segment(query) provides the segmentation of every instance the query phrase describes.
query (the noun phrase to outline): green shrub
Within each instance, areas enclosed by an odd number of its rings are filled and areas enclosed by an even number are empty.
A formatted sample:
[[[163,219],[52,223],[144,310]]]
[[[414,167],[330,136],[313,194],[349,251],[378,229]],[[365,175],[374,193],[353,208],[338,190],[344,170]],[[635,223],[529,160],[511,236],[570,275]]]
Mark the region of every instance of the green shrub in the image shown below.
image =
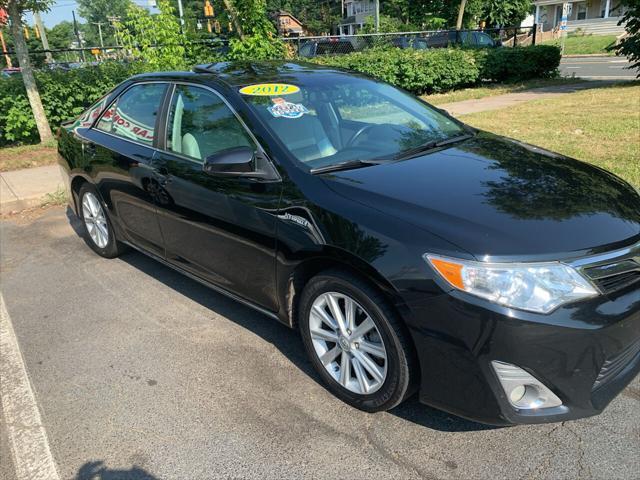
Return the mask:
[[[46,71],[36,72],[35,77],[46,113],[51,126],[55,129],[61,122],[76,117],[95,101],[119,83],[131,76],[144,71],[144,65],[136,63],[128,64],[116,62],[108,62],[95,67],[89,67],[68,71]],[[30,143],[37,142],[39,138],[21,77],[16,76],[0,80],[0,147],[16,143]]]
[[[439,92],[471,85],[478,81],[480,70],[473,52],[459,49],[443,49],[421,50],[390,48],[388,49],[374,49],[343,55],[317,57],[312,60],[320,64],[350,69],[361,72],[417,94]]]
[[[561,57],[560,48],[554,45],[537,45],[524,47],[475,50],[475,56],[480,68],[480,79],[485,80],[510,83],[535,78],[549,78],[557,75]]]
[[[469,86],[484,80],[502,82],[515,82],[533,78],[547,78],[556,75],[560,60],[560,50],[555,46],[543,45],[524,47],[488,49],[441,49],[421,50],[390,48],[379,48],[343,55],[317,57],[311,60],[316,63],[350,69],[366,74],[418,94],[440,92]]]

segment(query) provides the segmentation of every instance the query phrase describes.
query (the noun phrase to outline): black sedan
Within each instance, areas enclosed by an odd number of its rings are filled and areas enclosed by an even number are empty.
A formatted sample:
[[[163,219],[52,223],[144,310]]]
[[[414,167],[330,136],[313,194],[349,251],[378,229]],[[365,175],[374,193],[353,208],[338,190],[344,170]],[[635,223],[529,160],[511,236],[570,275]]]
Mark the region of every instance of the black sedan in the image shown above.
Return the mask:
[[[416,98],[389,85],[350,72],[299,63],[218,63],[194,68],[194,72],[146,74],[124,82],[90,108],[81,118],[62,127],[59,140],[60,162],[69,179],[71,206],[83,221],[88,246],[108,259],[131,247],[294,328],[298,328],[314,368],[330,390],[347,403],[370,412],[391,409],[417,391],[422,402],[471,419],[494,424],[555,422],[598,414],[640,371],[640,195],[628,183],[603,170],[521,142],[472,129]]]

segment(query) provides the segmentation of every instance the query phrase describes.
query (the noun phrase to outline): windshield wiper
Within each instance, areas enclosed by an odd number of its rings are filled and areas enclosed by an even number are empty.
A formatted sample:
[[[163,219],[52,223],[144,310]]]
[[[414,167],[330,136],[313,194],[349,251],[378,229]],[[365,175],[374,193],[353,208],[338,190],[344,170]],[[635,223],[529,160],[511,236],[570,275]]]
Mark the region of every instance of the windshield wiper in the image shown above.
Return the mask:
[[[401,160],[408,159],[419,154],[424,153],[430,150],[451,144],[460,142],[468,139],[472,137],[472,134],[465,134],[437,141],[430,141],[416,147],[411,148],[399,153],[392,158],[395,160]]]
[[[353,160],[344,162],[310,169],[310,173],[315,174],[360,168],[379,164],[384,162],[379,161],[369,160]]]

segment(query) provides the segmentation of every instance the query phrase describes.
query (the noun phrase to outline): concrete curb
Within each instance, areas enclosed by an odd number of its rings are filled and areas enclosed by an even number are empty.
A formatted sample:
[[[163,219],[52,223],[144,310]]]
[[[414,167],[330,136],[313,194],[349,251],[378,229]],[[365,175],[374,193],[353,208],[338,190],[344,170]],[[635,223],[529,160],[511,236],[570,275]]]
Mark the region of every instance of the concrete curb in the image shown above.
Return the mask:
[[[6,215],[16,213],[31,208],[40,206],[46,203],[46,195],[18,199],[0,202],[0,215]],[[55,192],[48,192],[52,194]]]
[[[599,53],[601,54],[578,54],[562,55],[562,58],[580,58],[599,57],[618,57],[617,55],[613,54],[609,55]]]
[[[59,189],[64,187],[65,183],[58,165],[50,165],[48,166],[5,172],[0,172],[0,214],[6,214],[41,205],[47,201],[46,194],[53,194]]]

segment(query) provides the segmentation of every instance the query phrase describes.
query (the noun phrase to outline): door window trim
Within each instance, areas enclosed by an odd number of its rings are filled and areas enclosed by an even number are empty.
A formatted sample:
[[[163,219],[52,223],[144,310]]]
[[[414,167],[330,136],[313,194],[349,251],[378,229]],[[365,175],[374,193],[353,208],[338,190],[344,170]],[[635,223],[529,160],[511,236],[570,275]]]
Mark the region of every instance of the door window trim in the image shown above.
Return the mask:
[[[166,88],[159,103],[158,110],[159,115],[156,116],[155,131],[159,131],[160,123],[162,116],[163,109],[168,91],[173,87],[172,82],[160,80],[151,80],[147,81],[134,82],[119,93],[115,98],[111,100],[106,108],[102,111],[100,116],[95,119],[93,123],[89,128],[95,131],[112,137],[120,140],[151,149],[155,151],[162,151],[158,146],[158,135],[155,135],[151,146],[138,141],[120,136],[97,128],[97,125],[109,109],[127,92],[131,89],[136,86],[148,84],[164,84]]]
[[[276,167],[266,153],[264,148],[251,131],[236,110],[221,93],[214,88],[203,84],[193,82],[172,80],[167,96],[165,97],[166,101],[162,103],[163,109],[161,119],[163,123],[161,134],[157,136],[161,140],[156,149],[160,152],[175,156],[203,167],[204,161],[199,161],[177,152],[167,149],[167,137],[170,112],[177,86],[181,85],[208,90],[218,97],[233,114],[244,130],[254,143],[258,152],[269,165],[275,176],[274,180],[280,181],[281,177]]]

